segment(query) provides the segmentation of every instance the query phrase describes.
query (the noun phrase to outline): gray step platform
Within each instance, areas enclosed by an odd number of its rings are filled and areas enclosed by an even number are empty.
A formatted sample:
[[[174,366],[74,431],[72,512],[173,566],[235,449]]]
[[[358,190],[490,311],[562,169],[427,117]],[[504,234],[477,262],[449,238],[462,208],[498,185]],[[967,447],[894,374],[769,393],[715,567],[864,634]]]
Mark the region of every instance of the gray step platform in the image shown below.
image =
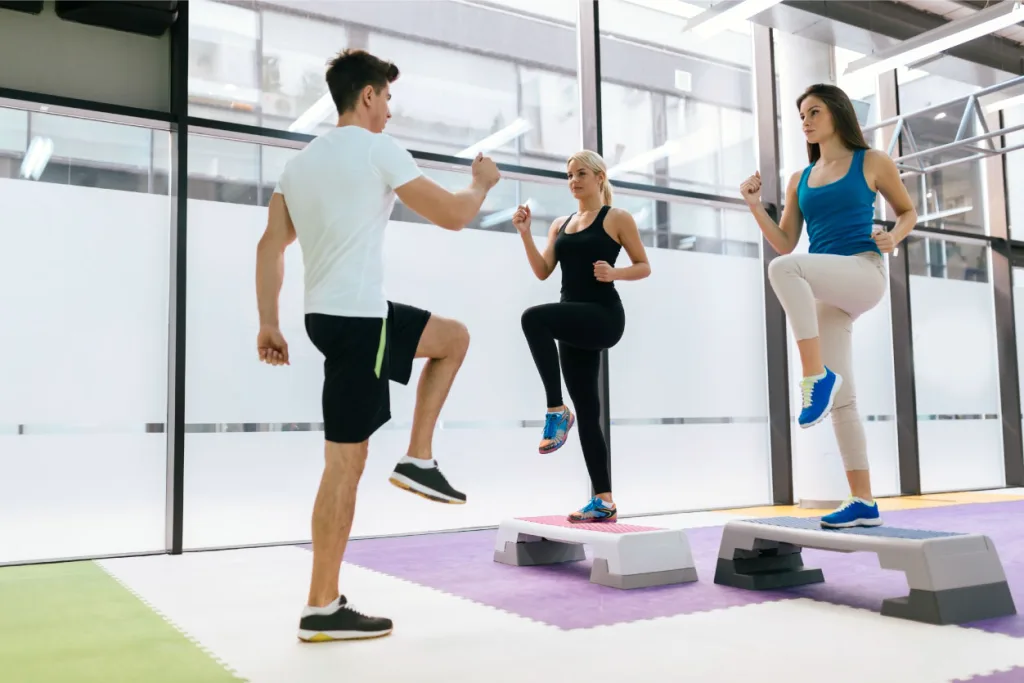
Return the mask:
[[[499,524],[493,561],[514,566],[528,566],[580,561],[585,559],[584,544],[592,548],[594,558],[590,582],[621,589],[630,589],[693,582],[698,579],[687,537],[684,531],[622,524],[592,523],[574,524],[566,522],[564,517],[508,518]]]
[[[714,583],[753,590],[770,590],[824,582],[821,570],[804,568],[801,551],[805,548],[842,552],[872,552],[877,554],[881,568],[905,572],[910,591],[908,596],[883,600],[882,615],[936,624],[959,624],[990,618],[1017,614],[1002,565],[992,540],[982,535],[895,528],[884,526],[868,528],[823,529],[818,518],[780,517],[727,522],[723,533]]]

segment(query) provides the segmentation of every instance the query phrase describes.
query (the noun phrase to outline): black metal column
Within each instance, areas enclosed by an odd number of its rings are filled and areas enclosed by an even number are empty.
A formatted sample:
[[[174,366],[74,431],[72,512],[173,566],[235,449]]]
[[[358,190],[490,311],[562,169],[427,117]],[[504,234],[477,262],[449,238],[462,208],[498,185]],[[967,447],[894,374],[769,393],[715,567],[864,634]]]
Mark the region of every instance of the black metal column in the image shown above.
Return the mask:
[[[173,119],[171,131],[171,171],[170,176],[171,202],[170,290],[168,353],[167,454],[165,547],[170,554],[181,554],[183,544],[183,496],[185,445],[184,415],[185,409],[186,349],[186,310],[188,139],[188,2],[178,3],[178,13],[171,35],[171,112]]]
[[[578,72],[580,92],[580,110],[582,129],[582,147],[603,154],[601,122],[601,87],[599,10],[597,0],[579,0],[579,6],[577,34]],[[601,412],[601,425],[607,446],[609,475],[612,476],[609,362],[609,353],[606,349],[601,355],[598,383]]]
[[[896,418],[900,488],[902,495],[919,495],[921,491],[920,465],[913,344],[913,334],[908,240],[904,242],[894,254],[889,255],[888,259]],[[899,115],[898,86],[896,72],[890,71],[878,77],[878,96],[880,121]],[[888,146],[894,130],[888,128],[884,132],[885,142]],[[897,156],[903,153],[901,141],[894,152]],[[887,215],[886,220],[894,218]]]
[[[1013,266],[1009,248],[1009,217],[1007,200],[1009,189],[1006,179],[1006,155],[997,155],[984,159],[988,196],[989,234],[999,240],[991,249],[991,265],[1000,389],[1000,404],[1005,470],[1005,482],[1007,486],[1024,486],[1024,448],[1021,431],[1021,404],[1014,303]],[[1002,111],[989,115],[989,129],[1002,128]],[[998,144],[1005,145],[1005,137],[1001,137]]]
[[[784,311],[768,280],[768,265],[778,255],[767,240],[762,239],[762,254],[768,394],[768,413],[773,504],[790,506],[794,501],[791,425],[789,400],[788,329]],[[775,57],[773,29],[752,23],[756,126],[758,143],[758,166],[762,180],[762,199],[770,215],[777,221],[780,217],[784,191],[780,186],[780,156],[778,122],[778,98],[775,74]]]

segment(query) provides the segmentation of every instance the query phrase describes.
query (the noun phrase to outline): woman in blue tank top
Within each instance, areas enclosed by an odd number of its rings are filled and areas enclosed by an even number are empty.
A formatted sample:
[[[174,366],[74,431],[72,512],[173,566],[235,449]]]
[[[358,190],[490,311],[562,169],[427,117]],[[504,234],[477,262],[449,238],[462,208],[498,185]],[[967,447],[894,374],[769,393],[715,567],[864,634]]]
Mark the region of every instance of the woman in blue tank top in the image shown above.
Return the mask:
[[[887,279],[881,254],[891,253],[913,228],[918,217],[895,163],[884,153],[868,148],[849,98],[838,86],[819,84],[808,88],[797,101],[806,141],[810,165],[789,179],[781,221],[777,225],[760,202],[761,179],[758,172],[741,185],[741,192],[764,235],[779,255],[769,265],[769,280],[782,305],[799,348],[803,372],[801,383],[802,409],[798,422],[804,428],[815,425],[830,414],[852,495],[840,508],[820,520],[823,527],[879,526],[882,522],[871,492],[865,433],[857,410],[852,368],[852,322],[883,299]],[[875,230],[873,223],[876,194],[880,192],[899,218],[890,232]],[[809,254],[793,254],[805,222],[808,230]]]

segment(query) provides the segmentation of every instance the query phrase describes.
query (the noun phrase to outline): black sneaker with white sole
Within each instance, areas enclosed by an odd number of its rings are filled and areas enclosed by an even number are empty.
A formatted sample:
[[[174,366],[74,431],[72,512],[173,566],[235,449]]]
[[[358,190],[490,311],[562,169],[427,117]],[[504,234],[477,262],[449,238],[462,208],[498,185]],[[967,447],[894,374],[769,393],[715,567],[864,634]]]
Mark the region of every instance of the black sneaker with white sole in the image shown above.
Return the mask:
[[[300,619],[298,638],[306,642],[322,642],[342,640],[353,640],[375,638],[388,635],[392,632],[393,624],[390,619],[364,615],[348,604],[345,596],[340,596],[337,610],[327,614],[311,613],[311,608],[306,607]]]
[[[394,485],[433,501],[449,504],[466,504],[466,495],[452,487],[439,469],[436,463],[432,467],[424,468],[409,462],[399,462],[388,480]]]

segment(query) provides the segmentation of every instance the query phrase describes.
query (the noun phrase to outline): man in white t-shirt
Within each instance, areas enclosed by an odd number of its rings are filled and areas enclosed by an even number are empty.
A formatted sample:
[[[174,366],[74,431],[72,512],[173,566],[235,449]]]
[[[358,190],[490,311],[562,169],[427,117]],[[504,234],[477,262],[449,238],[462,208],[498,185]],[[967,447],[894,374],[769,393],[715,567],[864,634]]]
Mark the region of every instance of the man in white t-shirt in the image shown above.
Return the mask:
[[[390,84],[398,78],[398,68],[362,50],[346,50],[331,62],[325,78],[340,116],[336,128],[313,141],[286,165],[269,206],[268,225],[257,252],[257,293],[260,321],[257,344],[260,360],[273,365],[289,364],[288,346],[279,329],[278,306],[286,247],[297,238],[303,254],[305,274],[305,330],[325,358],[322,401],[325,430],[325,468],[312,516],[313,570],[308,603],[300,617],[299,638],[308,641],[366,638],[390,634],[392,621],[357,613],[338,590],[339,571],[352,524],[357,487],[367,458],[368,438],[390,418],[389,381],[409,383],[414,357],[428,359],[420,378],[409,449],[389,478],[393,484],[437,502],[462,504],[467,497],[449,484],[432,457],[432,437],[436,420],[468,348],[469,335],[463,324],[408,305],[387,301],[383,288],[383,236],[397,195],[408,208],[442,228],[459,231],[476,216],[488,192],[501,177],[493,161],[479,154],[472,164],[472,183],[465,189],[453,194],[424,176],[408,151],[383,131],[389,117]]]

